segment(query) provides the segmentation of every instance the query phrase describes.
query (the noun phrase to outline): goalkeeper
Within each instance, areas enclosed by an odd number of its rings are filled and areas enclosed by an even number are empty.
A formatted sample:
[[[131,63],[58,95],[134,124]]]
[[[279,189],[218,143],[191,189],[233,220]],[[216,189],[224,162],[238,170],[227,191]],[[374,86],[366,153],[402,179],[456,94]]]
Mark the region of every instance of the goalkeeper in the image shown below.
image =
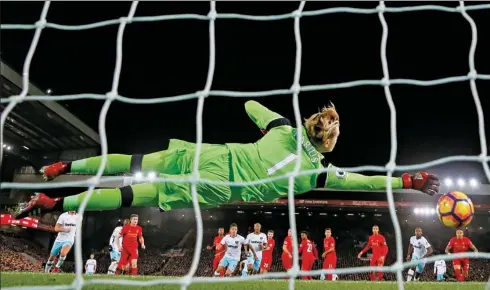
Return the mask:
[[[297,130],[289,120],[254,101],[249,101],[245,103],[245,111],[265,135],[255,143],[245,144],[227,144],[223,145],[203,144],[198,167],[200,178],[222,182],[249,182],[284,175],[293,171],[297,154]],[[158,207],[163,211],[193,207],[190,184],[170,181],[164,182],[151,182],[110,189],[99,189],[91,195],[86,208],[87,211],[111,210],[123,207]],[[196,145],[185,141],[171,139],[167,150],[143,155],[130,155],[108,154],[104,175],[140,172],[157,172],[160,177],[185,179],[191,177],[193,167]],[[338,114],[334,106],[330,105],[306,119],[300,133],[303,135],[302,142],[301,171],[323,168],[324,160],[323,153],[331,152],[335,146],[340,132]],[[212,208],[222,204],[237,202],[270,202],[287,196],[288,188],[288,179],[283,179],[254,185],[236,186],[197,183],[198,201],[202,208]],[[335,171],[296,176],[294,186],[294,194],[302,194],[317,188],[353,190],[382,190],[386,188],[386,176],[366,176],[359,174],[345,172],[329,164]],[[40,193],[35,194],[29,203],[19,207],[17,216],[24,216],[35,208],[69,211],[78,209],[87,192],[71,196],[53,198]],[[98,156],[66,163],[59,162],[40,169],[46,181],[65,173],[96,174],[102,158]],[[392,177],[392,188],[397,189],[415,189],[430,195],[437,193],[439,189],[439,177],[423,172],[413,175],[406,173],[399,177]]]

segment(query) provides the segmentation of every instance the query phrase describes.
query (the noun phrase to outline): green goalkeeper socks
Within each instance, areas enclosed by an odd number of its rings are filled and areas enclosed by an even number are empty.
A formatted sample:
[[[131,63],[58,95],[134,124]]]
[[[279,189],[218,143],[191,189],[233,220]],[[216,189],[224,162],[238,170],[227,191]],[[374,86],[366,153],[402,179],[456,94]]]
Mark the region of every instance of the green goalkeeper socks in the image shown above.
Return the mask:
[[[133,173],[141,171],[155,171],[160,172],[160,168],[163,163],[165,155],[165,151],[160,151],[153,153],[144,155],[138,154],[133,155],[113,154],[108,154],[105,168],[103,174]],[[67,173],[70,172],[95,175],[97,172],[102,160],[101,155],[96,157],[92,157],[71,162],[67,168]]]
[[[95,189],[88,201],[85,211],[111,210],[123,207],[158,207],[158,190],[156,185],[151,183],[146,183],[144,184],[137,184],[132,186],[128,186],[120,188],[106,189]],[[65,197],[63,200],[63,211],[77,210],[87,194],[87,191],[73,196]]]
[[[104,174],[129,173],[131,168],[131,161],[132,157],[131,155],[113,154],[107,154],[107,161],[106,165],[104,169]],[[102,160],[101,155],[96,157],[92,157],[71,162],[71,172],[87,174],[94,175],[97,173],[99,167]]]

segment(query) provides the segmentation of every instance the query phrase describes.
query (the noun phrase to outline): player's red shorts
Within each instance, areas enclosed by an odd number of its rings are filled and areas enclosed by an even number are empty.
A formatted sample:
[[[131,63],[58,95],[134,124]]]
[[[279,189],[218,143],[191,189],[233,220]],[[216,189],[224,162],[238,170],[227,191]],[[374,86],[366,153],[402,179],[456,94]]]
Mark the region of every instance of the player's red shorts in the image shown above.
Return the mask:
[[[373,255],[370,260],[370,266],[383,266],[385,261],[385,260],[384,256],[375,256]]]
[[[453,262],[452,260],[453,266],[460,265],[463,270],[468,271],[469,267],[469,258],[462,258],[458,259],[454,259]]]
[[[337,258],[336,256],[330,257],[332,256],[328,256],[324,259],[323,264],[323,269],[335,269],[336,267]]]
[[[312,258],[306,258],[306,260],[303,256],[302,260],[302,264],[301,269],[303,271],[311,271],[314,264],[314,259]],[[303,276],[302,279],[305,280],[313,280],[313,277],[311,276]]]
[[[312,268],[314,264],[314,259],[312,259],[306,258],[308,259],[303,258],[302,261],[302,263],[301,270],[305,271],[309,271],[313,269]]]
[[[220,255],[215,255],[213,261],[213,271],[217,271],[216,270],[218,267],[220,262],[224,256],[224,253]]]
[[[272,263],[272,257],[270,257],[264,256],[261,262],[261,264],[260,268],[267,271],[271,271],[270,270]]]
[[[282,261],[282,266],[283,264],[284,269],[288,270],[292,268],[292,257],[288,257],[290,256],[284,253],[283,253],[281,257]]]
[[[129,248],[131,249],[125,248],[123,247],[122,251],[121,252],[121,256],[118,264],[118,268],[122,268],[121,267],[126,265],[135,259],[138,259],[138,249],[136,248]]]

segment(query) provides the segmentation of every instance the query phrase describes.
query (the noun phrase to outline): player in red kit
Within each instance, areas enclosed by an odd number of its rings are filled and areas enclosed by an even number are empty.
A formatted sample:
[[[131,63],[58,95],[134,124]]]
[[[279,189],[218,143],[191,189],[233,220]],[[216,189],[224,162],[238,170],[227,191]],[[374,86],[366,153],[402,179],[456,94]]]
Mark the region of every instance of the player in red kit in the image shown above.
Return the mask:
[[[213,245],[207,247],[208,250],[212,250],[215,249],[215,253],[212,266],[213,272],[213,276],[216,271],[221,260],[223,258],[226,251],[226,247],[221,247],[218,251],[218,249],[217,245],[221,243],[221,242],[224,237],[224,229],[225,228],[221,227],[218,230],[218,235],[214,238]],[[220,272],[220,277],[224,277],[224,272]]]
[[[369,238],[368,243],[364,249],[358,254],[358,258],[360,259],[362,255],[370,249],[372,249],[372,256],[370,262],[370,266],[384,266],[385,258],[388,252],[388,248],[385,237],[379,233],[379,228],[376,224],[372,228],[373,234]],[[382,281],[383,279],[383,272],[378,272],[377,274],[374,272],[370,274],[370,280],[373,281],[377,280]]]
[[[456,237],[451,238],[445,250],[446,254],[450,254],[450,249],[454,253],[458,253],[467,252],[470,247],[474,252],[478,252],[477,248],[473,244],[469,238],[465,237],[462,230],[456,230]],[[469,274],[469,258],[459,258],[452,261],[456,277],[458,281],[463,281],[468,278]]]
[[[290,228],[288,231],[288,236],[285,238],[282,249],[283,251],[281,258],[283,267],[286,271],[292,268],[292,247],[293,243],[292,238],[292,232]]]
[[[331,236],[332,232],[330,228],[325,229],[324,248],[325,252],[321,255],[324,259],[323,265],[323,269],[335,269],[336,267],[337,258],[335,250],[335,239]],[[331,274],[327,274],[325,279],[331,281],[333,277],[333,275]]]
[[[314,262],[318,257],[318,252],[316,247],[314,243],[308,239],[308,234],[306,231],[302,231],[301,234],[301,243],[299,249],[299,254],[302,254],[302,263],[301,270],[306,271],[308,271],[313,270],[312,269]],[[302,279],[305,280],[313,280],[313,276],[303,276]]]
[[[137,275],[138,271],[137,265],[138,253],[138,241],[141,245],[141,249],[145,249],[144,239],[142,235],[142,228],[138,224],[138,215],[134,214],[130,216],[130,223],[124,226],[123,227],[119,235],[122,236],[121,256],[115,274],[119,275],[130,262],[131,264],[131,275]]]
[[[261,274],[269,272],[272,265],[273,259],[273,253],[275,246],[275,242],[273,238],[274,236],[274,231],[270,230],[269,230],[267,234],[267,244],[265,248],[263,249],[262,254],[262,260],[260,268],[260,272]]]

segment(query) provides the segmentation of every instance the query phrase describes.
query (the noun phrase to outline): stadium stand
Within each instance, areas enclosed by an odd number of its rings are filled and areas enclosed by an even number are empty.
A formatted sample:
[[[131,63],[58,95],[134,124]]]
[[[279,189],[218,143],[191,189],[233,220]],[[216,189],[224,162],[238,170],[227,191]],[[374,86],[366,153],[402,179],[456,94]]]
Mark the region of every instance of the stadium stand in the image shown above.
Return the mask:
[[[307,230],[321,252],[324,227],[328,224],[334,231],[334,236],[338,242],[336,249],[338,258],[337,267],[342,268],[365,266],[369,261],[363,259],[359,260],[356,256],[365,243],[372,224],[378,224],[386,238],[390,249],[387,259],[387,264],[395,263],[394,238],[391,222],[374,215],[367,215],[363,218],[359,217],[353,219],[344,212],[339,211],[330,216],[328,223],[316,212],[298,215],[298,228]],[[140,273],[146,275],[184,276],[191,265],[195,242],[195,227],[180,227],[176,224],[161,228],[151,225],[143,226],[147,240],[162,241],[158,244],[154,242],[140,254],[139,269]],[[256,221],[261,222],[263,231],[273,229],[275,233],[276,247],[274,254],[274,261],[271,271],[275,272],[284,271],[280,260],[282,243],[288,228],[287,219],[281,218],[268,219],[258,215],[252,211],[245,211],[240,216],[230,217],[223,222],[209,220],[205,223],[204,242],[201,257],[196,276],[213,276],[211,267],[213,256],[213,252],[206,249],[216,234],[217,226],[226,226],[237,219],[240,234],[246,235],[248,227]],[[28,233],[22,230],[13,234],[11,229],[3,229],[0,236],[1,242],[1,255],[2,271],[27,271],[40,272],[47,256],[48,248],[32,241],[29,235],[36,235],[36,231],[32,230]],[[431,230],[435,223],[432,219],[419,221],[407,218],[407,222],[402,224],[402,229],[405,251],[408,241],[416,226],[421,226],[425,232],[436,253],[443,252],[448,240],[453,234],[453,230],[439,231],[436,236]],[[481,215],[476,218],[472,225],[465,232],[482,251],[490,251],[490,231],[478,225],[486,222],[487,216]],[[471,259],[470,281],[486,281],[490,275],[490,262],[486,260]],[[98,262],[97,273],[105,274],[110,263],[107,247],[103,246],[98,250],[84,246],[84,257],[94,253]],[[340,275],[339,280],[369,280],[369,273],[357,273],[346,275]],[[427,264],[421,279],[425,281],[434,281],[433,264]],[[74,272],[73,257],[63,265],[63,272]],[[396,280],[395,274],[389,273],[384,275],[384,280]],[[447,275],[449,279],[455,275],[449,265]],[[213,216],[224,215],[223,211],[217,210],[212,212]],[[321,269],[321,261],[316,261],[313,269]],[[105,246],[106,242],[105,236],[100,244]]]

